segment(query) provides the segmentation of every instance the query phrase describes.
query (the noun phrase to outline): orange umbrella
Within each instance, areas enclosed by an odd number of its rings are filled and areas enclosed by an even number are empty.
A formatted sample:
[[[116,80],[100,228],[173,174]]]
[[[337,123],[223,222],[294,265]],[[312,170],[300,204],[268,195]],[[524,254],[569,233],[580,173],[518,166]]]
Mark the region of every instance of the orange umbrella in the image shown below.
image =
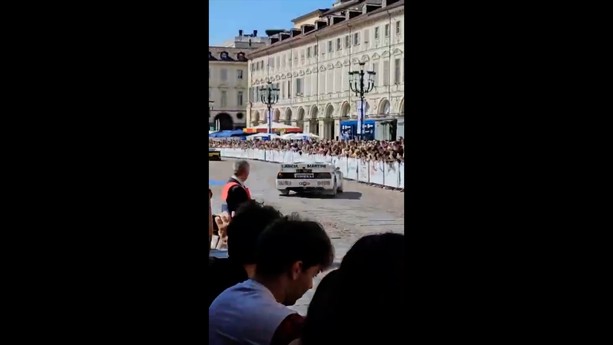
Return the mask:
[[[303,131],[300,128],[283,124],[277,122],[273,122],[271,126],[273,133],[278,133],[282,131],[285,133],[299,133]],[[254,133],[268,133],[268,124],[262,124],[255,127],[251,127],[243,129],[244,132],[249,134]]]

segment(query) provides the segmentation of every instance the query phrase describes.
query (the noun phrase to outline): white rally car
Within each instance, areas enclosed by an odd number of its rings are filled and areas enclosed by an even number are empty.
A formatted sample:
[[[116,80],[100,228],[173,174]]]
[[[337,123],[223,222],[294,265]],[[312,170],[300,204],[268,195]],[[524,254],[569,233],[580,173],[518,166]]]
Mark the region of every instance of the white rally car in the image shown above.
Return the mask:
[[[276,179],[276,188],[284,195],[288,195],[290,191],[294,191],[298,193],[309,192],[319,192],[323,194],[334,196],[343,191],[343,179],[342,172],[332,164],[323,162],[314,162],[312,163],[298,162],[290,164],[281,164],[281,168]]]

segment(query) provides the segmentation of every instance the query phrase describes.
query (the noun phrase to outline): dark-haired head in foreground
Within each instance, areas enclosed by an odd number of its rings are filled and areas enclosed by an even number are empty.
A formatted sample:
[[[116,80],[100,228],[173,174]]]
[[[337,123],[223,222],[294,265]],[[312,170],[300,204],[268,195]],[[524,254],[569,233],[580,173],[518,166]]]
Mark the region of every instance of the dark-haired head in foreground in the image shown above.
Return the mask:
[[[228,257],[232,260],[242,265],[255,264],[256,258],[256,250],[259,237],[267,227],[277,220],[281,219],[283,216],[278,210],[270,206],[265,206],[252,200],[240,206],[228,226]]]
[[[266,227],[282,217],[281,212],[270,206],[263,206],[254,201],[249,201],[240,206],[227,228],[228,243],[228,259],[209,258],[209,269],[207,273],[207,278],[208,301],[210,305],[217,296],[226,289],[253,276],[255,269],[255,257],[256,247],[259,235],[263,232]]]
[[[256,272],[255,279],[265,285],[269,284],[278,290],[273,291],[279,302],[288,305],[292,305],[308,290],[312,288],[313,278],[331,265],[334,259],[334,248],[327,234],[320,223],[312,221],[300,220],[298,216],[292,215],[277,221],[263,232],[259,239],[256,260]]]
[[[391,233],[364,236],[356,242],[343,258],[340,268],[328,274],[319,285],[309,306],[301,340],[301,345],[321,345],[347,343],[377,339],[377,342],[384,343],[399,336],[402,340],[402,316],[405,310],[405,296],[406,286],[404,282],[405,266],[405,246],[404,235]]]

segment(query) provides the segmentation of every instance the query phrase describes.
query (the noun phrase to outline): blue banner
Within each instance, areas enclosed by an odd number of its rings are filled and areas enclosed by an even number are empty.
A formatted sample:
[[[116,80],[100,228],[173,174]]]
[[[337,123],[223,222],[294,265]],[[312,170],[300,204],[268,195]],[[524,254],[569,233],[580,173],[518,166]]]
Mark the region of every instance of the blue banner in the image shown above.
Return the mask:
[[[359,121],[355,120],[348,120],[346,121],[341,121],[341,134],[340,138],[343,140],[351,140],[358,137],[358,131],[357,129]],[[375,120],[364,120],[364,131],[363,140],[374,140],[375,132]]]

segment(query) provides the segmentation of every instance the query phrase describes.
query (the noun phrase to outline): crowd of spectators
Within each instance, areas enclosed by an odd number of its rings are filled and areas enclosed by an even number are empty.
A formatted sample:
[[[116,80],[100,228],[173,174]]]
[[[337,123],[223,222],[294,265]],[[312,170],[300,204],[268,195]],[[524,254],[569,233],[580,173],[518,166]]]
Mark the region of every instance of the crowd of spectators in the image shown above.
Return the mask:
[[[209,140],[209,148],[225,148],[258,149],[293,151],[311,154],[320,154],[334,156],[341,156],[351,158],[356,158],[366,160],[391,162],[395,161],[404,162],[404,140],[401,136],[399,140],[391,141],[373,140],[369,141],[351,140],[333,140],[305,141],[299,140],[291,141],[276,139],[270,141],[254,140],[234,140],[230,139],[214,140]]]
[[[305,345],[372,344],[395,344],[405,336],[402,313],[406,309],[404,272],[405,254],[404,234],[384,233],[364,236],[355,243],[342,259],[338,268],[334,267],[335,250],[330,238],[320,223],[304,219],[297,214],[283,215],[275,208],[251,201],[241,205],[232,217],[226,214],[215,218],[218,234],[227,243],[228,257],[219,259],[210,256],[207,274],[209,311],[208,326],[208,343],[214,345]],[[316,289],[308,309],[306,317],[289,308],[313,287],[314,278],[321,273],[325,276]],[[209,213],[209,234],[213,233],[211,226],[213,216]]]

